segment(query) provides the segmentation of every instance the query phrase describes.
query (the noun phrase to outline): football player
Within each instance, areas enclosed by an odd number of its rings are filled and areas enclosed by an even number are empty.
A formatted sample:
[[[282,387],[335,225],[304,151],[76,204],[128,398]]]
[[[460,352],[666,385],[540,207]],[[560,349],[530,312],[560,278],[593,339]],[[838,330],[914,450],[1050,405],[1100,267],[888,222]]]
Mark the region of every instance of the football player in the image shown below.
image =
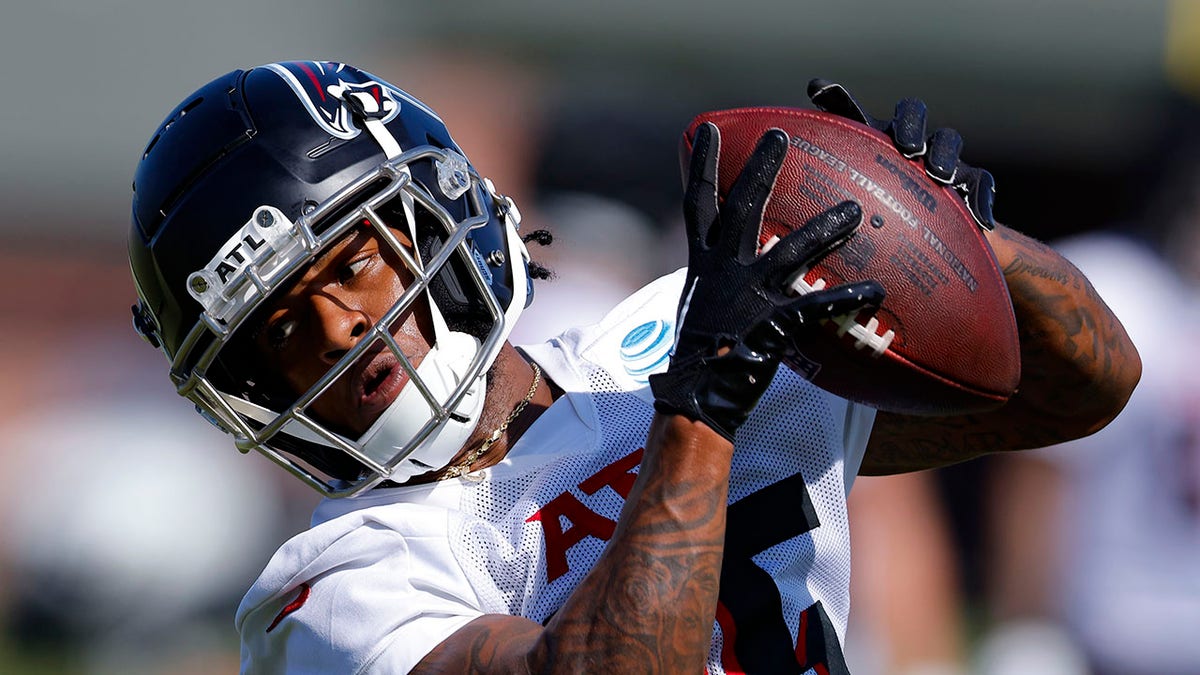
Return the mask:
[[[1090,432],[1114,417],[1137,380],[1138,360],[1124,333],[1081,275],[1047,249],[997,225],[990,236],[1007,276],[1023,337],[1021,392],[997,412],[962,418],[908,418],[880,413],[823,392],[780,365],[822,318],[875,308],[884,296],[871,279],[795,297],[782,292],[789,276],[852,236],[862,218],[859,205],[846,201],[819,215],[762,255],[756,255],[759,221],[788,145],[783,132],[767,132],[724,203],[716,200],[717,129],[706,125],[696,133],[683,204],[689,242],[689,266],[634,293],[596,325],[571,330],[544,344],[515,348],[505,339],[533,295],[531,266],[516,205],[476,172],[432,109],[389,83],[343,63],[290,61],[228,73],[189,96],[154,132],[136,172],[130,254],[138,295],[133,318],[139,333],[166,354],[177,390],[244,451],[258,450],[325,495],[308,530],[282,545],[243,600],[236,618],[246,672],[614,671],[619,672],[846,672],[841,646],[847,622],[849,557],[845,496],[856,473],[915,470],[1004,449],[1037,446]],[[929,172],[961,190],[982,225],[992,227],[990,175],[959,162],[958,136],[938,131],[926,146],[924,107],[907,100],[888,124],[868,117],[842,87],[818,81],[810,91],[819,106],[882,128],[911,156],[924,154]]]

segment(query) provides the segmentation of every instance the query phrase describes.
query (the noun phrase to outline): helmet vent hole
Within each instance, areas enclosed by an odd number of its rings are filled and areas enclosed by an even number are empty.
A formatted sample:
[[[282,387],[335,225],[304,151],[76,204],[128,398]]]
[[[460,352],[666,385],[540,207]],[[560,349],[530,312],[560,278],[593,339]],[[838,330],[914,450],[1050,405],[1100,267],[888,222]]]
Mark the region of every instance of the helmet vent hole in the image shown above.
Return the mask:
[[[176,121],[201,104],[205,98],[197,97],[186,104],[182,107],[177,115],[170,118],[163,124],[160,130],[150,141],[147,145],[143,153],[143,160],[148,156],[161,137]]]
[[[204,97],[198,97],[187,103],[181,110],[180,115],[181,117],[197,107],[204,101]]]

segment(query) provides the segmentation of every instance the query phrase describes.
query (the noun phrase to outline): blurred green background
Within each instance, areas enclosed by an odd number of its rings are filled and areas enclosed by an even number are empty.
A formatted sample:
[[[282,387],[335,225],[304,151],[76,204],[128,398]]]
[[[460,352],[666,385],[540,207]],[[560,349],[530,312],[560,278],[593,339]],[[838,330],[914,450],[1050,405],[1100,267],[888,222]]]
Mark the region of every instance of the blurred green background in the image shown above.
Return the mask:
[[[232,613],[242,592],[280,541],[304,526],[314,499],[259,457],[243,457],[173,396],[162,359],[128,328],[133,295],[124,250],[132,173],[146,140],[164,115],[196,87],[229,70],[277,60],[320,59],[351,62],[390,80],[438,109],[476,166],[521,203],[529,222],[563,231],[549,257],[570,291],[575,265],[630,287],[682,261],[677,224],[677,137],[692,115],[705,109],[760,104],[806,105],[805,84],[817,76],[843,81],[880,117],[901,97],[915,94],[928,102],[933,124],[955,126],[966,138],[965,159],[996,174],[998,219],[1047,240],[1138,218],[1160,174],[1199,69],[1200,13],[1193,2],[1158,0],[1012,0],[806,3],[775,0],[572,3],[546,0],[433,2],[232,0],[180,3],[139,0],[49,0],[6,5],[0,24],[0,265],[0,445],[6,487],[0,503],[0,673],[202,673],[237,670]],[[978,629],[981,616],[969,536],[958,545],[968,624]],[[645,254],[637,262],[573,257],[599,240]]]

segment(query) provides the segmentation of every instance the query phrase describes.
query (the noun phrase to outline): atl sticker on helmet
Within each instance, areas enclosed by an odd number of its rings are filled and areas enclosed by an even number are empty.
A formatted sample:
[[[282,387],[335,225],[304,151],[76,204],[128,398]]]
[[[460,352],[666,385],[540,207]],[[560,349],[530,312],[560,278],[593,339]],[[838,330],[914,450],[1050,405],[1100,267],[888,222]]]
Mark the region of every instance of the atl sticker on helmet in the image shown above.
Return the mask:
[[[288,264],[306,251],[303,237],[293,223],[274,207],[262,206],[230,239],[204,268],[193,273],[188,278],[187,286],[189,294],[203,305],[209,317],[218,322],[225,322],[252,299],[268,292],[278,280],[273,277]]]

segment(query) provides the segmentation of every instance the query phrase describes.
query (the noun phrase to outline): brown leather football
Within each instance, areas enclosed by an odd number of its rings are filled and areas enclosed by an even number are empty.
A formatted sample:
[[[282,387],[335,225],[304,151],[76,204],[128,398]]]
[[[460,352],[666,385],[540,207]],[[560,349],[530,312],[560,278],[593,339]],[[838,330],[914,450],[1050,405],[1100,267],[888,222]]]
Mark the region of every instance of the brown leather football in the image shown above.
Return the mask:
[[[688,165],[694,131],[702,122],[712,122],[720,129],[719,190],[723,199],[765,130],[777,127],[789,135],[789,149],[764,215],[761,242],[766,246],[836,203],[853,198],[863,207],[863,223],[854,237],[814,265],[792,284],[798,294],[851,281],[875,279],[885,287],[887,297],[877,312],[830,320],[819,338],[802,344],[803,355],[787,361],[792,369],[834,394],[883,410],[908,414],[949,415],[991,410],[1006,402],[1016,389],[1021,371],[1016,323],[1008,291],[993,252],[957,192],[928,178],[920,161],[903,158],[887,136],[870,127],[828,113],[800,108],[764,107],[707,112],[695,118],[684,133],[680,159]]]

